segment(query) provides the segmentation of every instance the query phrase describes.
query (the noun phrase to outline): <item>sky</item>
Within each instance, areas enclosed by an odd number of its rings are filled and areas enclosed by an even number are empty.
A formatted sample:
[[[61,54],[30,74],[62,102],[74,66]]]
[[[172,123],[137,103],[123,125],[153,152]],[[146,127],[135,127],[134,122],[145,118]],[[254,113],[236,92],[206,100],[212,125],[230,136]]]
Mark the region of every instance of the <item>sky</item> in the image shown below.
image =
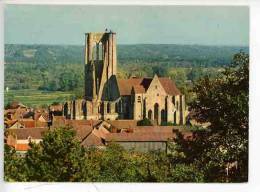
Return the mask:
[[[228,45],[249,46],[249,8],[246,6],[153,6],[114,6],[60,5],[5,5],[4,22],[5,43],[12,44],[53,44],[84,45],[84,33],[91,32],[102,32],[107,28],[117,33],[117,40],[118,44],[188,44],[211,45]]]

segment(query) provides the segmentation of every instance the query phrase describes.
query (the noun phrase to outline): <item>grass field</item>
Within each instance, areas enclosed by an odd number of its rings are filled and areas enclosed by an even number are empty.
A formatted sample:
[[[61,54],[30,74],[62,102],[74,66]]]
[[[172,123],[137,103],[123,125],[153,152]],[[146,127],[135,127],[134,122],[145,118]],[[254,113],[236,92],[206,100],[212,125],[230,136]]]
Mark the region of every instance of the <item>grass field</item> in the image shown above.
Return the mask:
[[[34,107],[44,106],[52,104],[54,102],[62,102],[69,99],[73,96],[73,93],[71,92],[63,92],[57,91],[53,92],[36,90],[32,89],[25,89],[23,90],[13,90],[5,91],[4,95],[4,99],[5,105],[9,102],[14,101],[18,101],[22,103],[27,106]]]

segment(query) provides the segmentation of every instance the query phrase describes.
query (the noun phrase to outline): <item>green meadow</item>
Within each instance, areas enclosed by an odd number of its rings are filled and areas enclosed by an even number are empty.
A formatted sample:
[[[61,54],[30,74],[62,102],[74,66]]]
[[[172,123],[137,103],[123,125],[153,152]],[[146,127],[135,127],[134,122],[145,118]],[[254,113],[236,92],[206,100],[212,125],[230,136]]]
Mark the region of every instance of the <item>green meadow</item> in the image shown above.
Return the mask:
[[[18,101],[22,103],[27,106],[34,107],[46,107],[46,106],[56,102],[60,102],[58,103],[65,101],[69,99],[73,96],[73,93],[71,92],[51,91],[44,91],[32,89],[25,89],[21,90],[9,90],[8,93],[5,89],[4,98],[5,105],[9,102],[14,101]]]

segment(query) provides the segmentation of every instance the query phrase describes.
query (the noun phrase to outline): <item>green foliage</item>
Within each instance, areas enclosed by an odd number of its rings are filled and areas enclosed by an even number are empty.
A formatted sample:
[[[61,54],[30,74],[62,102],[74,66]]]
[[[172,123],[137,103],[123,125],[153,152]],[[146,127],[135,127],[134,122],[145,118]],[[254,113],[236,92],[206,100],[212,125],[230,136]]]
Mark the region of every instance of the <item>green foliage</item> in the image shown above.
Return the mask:
[[[161,122],[161,126],[176,126],[178,124],[171,122]]]
[[[145,118],[141,120],[140,119],[137,123],[137,126],[151,126],[152,124],[150,120],[151,119]]]
[[[249,83],[249,56],[243,52],[235,55],[232,63],[232,67],[228,68],[220,75],[215,79],[206,77],[197,82],[194,89],[197,95],[197,100],[193,102],[192,108],[195,112],[197,120],[201,122],[210,122],[211,124],[207,130],[199,130],[194,132],[195,138],[194,140],[185,141],[179,133],[176,140],[178,154],[182,153],[184,155],[180,158],[177,158],[179,162],[193,163],[203,171],[207,182],[243,182],[247,181],[248,173],[248,115]],[[230,168],[229,175],[227,175],[226,170],[228,163],[236,163],[238,168]]]
[[[5,181],[46,181],[51,182],[55,181],[61,182],[71,181],[104,182],[201,182],[203,178],[199,170],[193,165],[186,165],[182,164],[178,165],[172,160],[172,156],[160,151],[146,153],[136,152],[132,150],[129,151],[116,144],[112,143],[108,144],[105,149],[101,150],[94,148],[90,148],[86,149],[82,147],[75,137],[75,132],[69,128],[57,128],[44,134],[43,141],[38,144],[30,143],[31,149],[23,157],[16,154],[14,150],[5,150]]]
[[[85,163],[85,149],[81,146],[79,141],[75,137],[75,131],[67,127],[62,128],[58,128],[48,132],[44,136],[43,141],[38,144],[31,143],[31,149],[27,153],[25,160],[28,168],[28,180],[33,181],[82,181],[86,180],[85,175],[86,168]]]
[[[19,156],[13,148],[5,144],[4,147],[4,180],[13,182],[16,181],[27,181],[27,172],[26,167],[25,160]]]

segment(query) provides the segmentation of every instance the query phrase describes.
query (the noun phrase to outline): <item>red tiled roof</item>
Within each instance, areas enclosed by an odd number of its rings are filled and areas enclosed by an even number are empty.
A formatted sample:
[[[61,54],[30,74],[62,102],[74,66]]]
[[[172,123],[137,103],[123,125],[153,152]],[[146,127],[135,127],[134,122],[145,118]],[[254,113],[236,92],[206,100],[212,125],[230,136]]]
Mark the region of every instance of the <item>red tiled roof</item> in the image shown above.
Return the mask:
[[[34,129],[30,128],[19,128],[17,129],[9,129],[10,133],[12,133],[17,136],[17,139],[20,140],[28,139],[29,135],[32,139],[42,139],[44,133],[48,131],[48,128],[32,128]]]
[[[122,132],[120,133],[113,133],[107,134],[106,138],[105,139],[106,141],[110,141],[121,142],[119,141],[126,142],[135,142],[154,141],[167,141],[167,140],[175,137],[177,135],[173,133],[163,133],[159,132],[155,133],[156,132],[138,133],[128,133]]]
[[[11,110],[12,109],[16,109],[20,107],[24,108],[28,108],[20,102],[16,101],[13,101],[10,105]]]
[[[167,94],[172,95],[181,95],[181,93],[178,88],[177,88],[175,84],[171,79],[164,77],[160,77],[159,80]]]
[[[120,93],[120,95],[124,95],[123,96],[127,95],[131,95],[132,88],[134,88],[135,93],[146,93],[144,92],[148,89],[153,78],[132,78],[128,79],[118,79],[118,85]],[[180,95],[181,93],[172,80],[166,77],[158,77],[159,80],[165,90],[167,94],[172,95]]]
[[[143,86],[139,85],[134,85],[133,87],[134,93],[140,94],[141,93],[145,93],[145,88]]]
[[[143,80],[143,78],[131,78],[129,79],[118,79],[118,84],[120,95],[131,95],[131,91],[133,86],[136,85],[140,85]]]
[[[85,125],[80,125],[72,128],[74,128],[75,129],[76,133],[76,137],[81,141],[82,141],[92,132],[93,128],[91,126]]]
[[[36,124],[36,121],[32,119],[24,119],[20,121],[21,126],[22,125],[26,128],[35,128]]]
[[[26,151],[31,148],[30,147],[28,144],[16,144],[15,149],[17,151]]]
[[[139,133],[154,132],[173,132],[173,130],[181,130],[179,131],[184,132],[183,128],[185,127],[181,126],[136,126],[134,127],[133,128],[133,132]]]
[[[81,143],[84,147],[99,146],[103,146],[104,144],[102,143],[102,139],[96,136],[96,135],[92,133]]]
[[[175,138],[176,136],[176,131],[173,131],[173,129],[176,130],[176,127],[172,127],[162,126],[159,127],[155,126],[150,126],[146,127],[135,127],[133,133],[122,132],[118,133],[110,133],[106,135],[105,140],[108,141],[113,141],[117,142],[121,141],[126,142],[133,142],[156,141],[166,141],[169,139]],[[193,137],[193,133],[191,131],[178,129],[183,135],[185,139],[188,139]]]
[[[113,126],[114,127],[118,129],[129,128],[138,126],[137,125],[137,120],[108,120],[107,122]]]
[[[106,128],[100,127],[97,129],[95,128],[92,132],[94,135],[100,138],[105,138],[106,136],[106,135],[110,133]]]
[[[67,120],[67,124],[73,126],[84,125],[95,126],[102,121],[100,120]]]

